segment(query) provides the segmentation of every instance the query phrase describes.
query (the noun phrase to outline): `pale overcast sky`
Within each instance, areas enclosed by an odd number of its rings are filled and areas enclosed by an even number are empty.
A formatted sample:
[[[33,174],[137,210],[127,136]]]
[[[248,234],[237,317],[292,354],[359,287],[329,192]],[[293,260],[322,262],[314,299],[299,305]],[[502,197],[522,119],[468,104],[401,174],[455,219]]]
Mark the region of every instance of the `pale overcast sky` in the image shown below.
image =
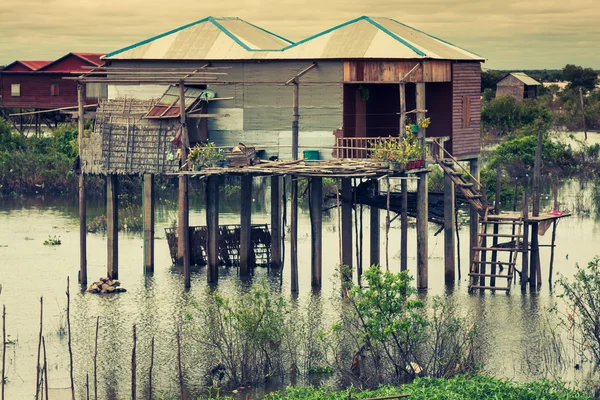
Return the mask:
[[[600,6],[597,0],[422,0],[417,1],[397,0],[227,0],[213,1],[191,0],[0,0],[0,65],[9,63],[16,59],[53,60],[71,51],[90,52],[110,52],[163,32],[208,16],[237,16],[295,41],[362,15],[391,17],[488,58],[485,67],[503,69],[561,68],[568,63],[600,69]]]

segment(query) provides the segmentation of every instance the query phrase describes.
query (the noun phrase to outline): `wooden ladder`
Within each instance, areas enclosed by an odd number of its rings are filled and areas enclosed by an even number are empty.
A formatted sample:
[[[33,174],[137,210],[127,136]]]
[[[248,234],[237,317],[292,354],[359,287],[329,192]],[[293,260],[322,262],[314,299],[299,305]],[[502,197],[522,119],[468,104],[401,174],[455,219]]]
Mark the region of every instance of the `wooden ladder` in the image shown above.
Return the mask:
[[[521,244],[521,230],[523,223],[522,217],[503,217],[500,215],[489,215],[486,210],[483,218],[480,223],[481,229],[479,235],[477,247],[473,248],[474,254],[469,276],[470,276],[469,293],[477,289],[482,290],[503,290],[509,293],[515,272],[515,268]],[[487,233],[487,227],[494,224],[512,228],[510,233]],[[507,238],[511,240],[508,243],[494,246],[487,246],[487,237],[497,238]],[[497,286],[496,279],[506,279],[506,286]],[[494,261],[487,261],[487,253],[493,254]],[[497,268],[503,269],[504,267],[508,267],[506,273],[498,273]],[[508,261],[501,261],[500,259],[503,254],[508,255]],[[488,265],[492,268],[490,272],[486,271]]]
[[[471,181],[466,183],[461,172],[457,171],[454,167],[454,163],[445,160],[443,161],[438,161],[440,166],[446,175],[448,175],[456,187],[463,195],[469,204],[478,211],[479,214],[483,216],[485,211],[482,201],[482,195],[476,187],[473,182],[479,184],[476,179],[469,174]]]

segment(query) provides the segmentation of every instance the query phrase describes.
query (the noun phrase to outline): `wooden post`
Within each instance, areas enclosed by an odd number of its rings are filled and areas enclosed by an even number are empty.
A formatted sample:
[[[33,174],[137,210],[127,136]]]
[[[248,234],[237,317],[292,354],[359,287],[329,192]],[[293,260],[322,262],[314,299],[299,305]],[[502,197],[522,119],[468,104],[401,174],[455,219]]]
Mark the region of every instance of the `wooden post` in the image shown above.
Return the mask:
[[[583,91],[582,87],[579,87],[580,100],[582,115],[583,130],[584,130],[585,139],[587,142],[587,131],[585,115],[585,109],[583,95]]]
[[[487,250],[481,250],[479,259],[481,262],[479,270],[479,273],[484,274],[479,277],[479,286],[485,286],[486,277],[485,274],[487,274]],[[481,202],[484,210],[488,210],[488,204],[486,183],[483,183],[481,188],[482,190],[482,195]],[[487,246],[487,237],[483,236],[481,239],[481,247],[485,249]],[[483,228],[483,233],[487,234],[488,225],[486,224]]]
[[[353,263],[352,248],[352,193],[351,178],[342,178],[342,191],[341,196],[342,205],[341,214],[342,252],[342,264],[347,267],[349,273],[347,277],[351,280]]]
[[[219,240],[219,176],[210,176],[207,178],[206,189],[206,207],[207,229],[207,259],[208,263],[207,270],[207,279],[208,283],[216,283],[218,280],[218,262]]]
[[[399,85],[399,96],[400,110],[399,133],[399,137],[404,137],[406,133],[406,104],[405,87],[405,83],[401,82]],[[400,80],[402,80],[404,74],[400,72]]]
[[[146,273],[154,273],[154,212],[155,208],[154,195],[154,178],[152,174],[144,174],[143,191],[143,202],[144,206],[143,210],[144,216],[144,261]]]
[[[522,208],[523,222],[522,255],[521,287],[522,291],[526,289],[528,280],[528,265],[529,235],[528,208],[527,194],[526,194],[524,189],[523,194],[523,201]]]
[[[553,266],[554,258],[555,247],[556,231],[557,221],[555,218],[553,222],[553,227],[551,241],[551,250],[549,268],[549,284],[552,285]]]
[[[298,260],[297,256],[298,242],[298,187],[297,176],[291,175],[291,190],[290,225],[290,255],[291,287],[291,291],[295,293],[298,291]]]
[[[378,207],[371,206],[370,209],[370,265],[380,265],[380,211]],[[374,190],[376,197],[379,193],[380,187],[378,180],[373,180]]]
[[[79,196],[80,240],[80,259],[79,282],[82,286],[87,284],[87,215],[86,204],[85,177],[83,172],[81,169],[79,176],[79,185],[78,192]],[[83,85],[79,83],[77,86],[78,94],[78,112],[79,116],[78,121],[78,140],[79,156],[81,160],[82,139],[84,135],[84,90]],[[82,168],[81,162],[80,160],[80,168]]]
[[[444,242],[445,278],[446,283],[452,283],[456,280],[455,273],[455,247],[454,238],[455,234],[454,230],[455,224],[455,188],[453,182],[448,174],[444,174]]]
[[[253,265],[253,261],[252,257],[253,251],[251,236],[252,194],[252,175],[243,175],[241,178],[241,209],[240,232],[240,276],[248,276]]]
[[[311,277],[312,287],[322,287],[322,208],[323,196],[322,177],[313,177],[310,181],[311,234]]]
[[[110,279],[118,279],[118,181],[117,176],[113,174],[109,174],[107,177],[107,205],[106,209],[107,227],[107,248],[108,252],[107,267],[107,274]]]
[[[543,133],[540,129],[538,133],[538,138],[534,164],[533,187],[533,209],[532,213],[533,217],[538,217],[540,209],[540,190],[541,168],[541,161],[543,142]],[[533,223],[531,227],[531,251],[529,268],[530,268],[529,278],[530,288],[536,288],[538,284],[537,274],[539,267],[539,248],[538,223]]]
[[[400,251],[400,257],[401,271],[406,271],[408,267],[407,257],[408,245],[407,247],[408,225],[408,216],[407,212],[408,206],[408,196],[407,181],[404,175],[401,181],[401,228]]]
[[[474,258],[474,252],[473,248],[477,247],[478,243],[479,225],[479,214],[477,210],[470,206],[470,250],[469,271],[473,264]],[[478,157],[470,160],[470,173],[478,182],[480,178],[480,172],[479,161]],[[473,190],[480,190],[479,186],[477,182],[473,182]]]
[[[178,246],[178,260],[183,263],[184,287],[191,288],[191,269],[189,231],[189,206],[188,191],[189,181],[187,175],[180,175],[179,180],[178,219],[179,219]],[[186,117],[185,90],[184,82],[180,80],[179,87],[180,117],[181,131],[181,144],[180,149],[181,153],[180,168],[185,169],[187,165],[188,150],[190,145],[187,128]]]
[[[277,176],[272,176],[271,179],[271,260],[270,264],[271,268],[280,268],[282,265],[282,238],[281,234],[282,224],[281,197],[281,177]]]
[[[297,161],[298,157],[298,152],[299,130],[299,83],[296,78],[293,82],[293,111],[292,134],[292,159]]]
[[[417,289],[428,289],[428,200],[427,177],[427,173],[420,173],[418,182],[417,183],[417,219],[416,223],[417,235]]]
[[[496,191],[494,208],[494,212],[497,216],[500,212],[501,186],[501,170],[499,166],[496,172]],[[497,248],[498,243],[499,225],[494,223],[493,228],[493,232],[492,247]],[[497,267],[496,263],[497,261],[497,250],[492,251],[492,256],[491,260],[492,262],[490,270],[492,275],[496,275]],[[490,286],[495,286],[496,278],[493,276],[490,279]]]

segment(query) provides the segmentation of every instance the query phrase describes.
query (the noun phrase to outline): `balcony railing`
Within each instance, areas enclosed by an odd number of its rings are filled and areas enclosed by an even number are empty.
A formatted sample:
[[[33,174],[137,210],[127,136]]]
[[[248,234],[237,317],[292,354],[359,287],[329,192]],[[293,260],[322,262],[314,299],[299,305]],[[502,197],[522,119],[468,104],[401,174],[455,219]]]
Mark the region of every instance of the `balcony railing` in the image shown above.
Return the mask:
[[[372,138],[366,137],[342,137],[337,139],[336,147],[333,154],[338,158],[361,159],[370,158],[374,144],[381,141],[398,140],[400,138],[394,137]],[[450,137],[438,137],[434,138],[426,138],[427,160],[432,161],[435,159],[440,159],[445,158],[445,154],[436,146],[434,144],[434,140],[438,142],[443,148]]]

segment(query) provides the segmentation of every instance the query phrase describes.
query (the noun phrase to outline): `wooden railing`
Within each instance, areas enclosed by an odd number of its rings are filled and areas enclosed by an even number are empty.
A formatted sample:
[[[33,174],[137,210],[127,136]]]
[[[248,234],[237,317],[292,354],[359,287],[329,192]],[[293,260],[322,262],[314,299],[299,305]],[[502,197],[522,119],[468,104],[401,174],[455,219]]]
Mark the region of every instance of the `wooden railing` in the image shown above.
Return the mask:
[[[367,137],[342,137],[337,139],[337,144],[334,153],[335,157],[340,158],[361,159],[370,158],[372,149],[375,143],[384,140],[397,140],[400,138],[394,137],[373,138]],[[434,138],[426,138],[426,151],[428,161],[433,161],[445,158],[445,153],[441,150],[445,147],[445,142],[449,140],[449,137],[438,137]],[[437,146],[433,143],[437,141]]]

